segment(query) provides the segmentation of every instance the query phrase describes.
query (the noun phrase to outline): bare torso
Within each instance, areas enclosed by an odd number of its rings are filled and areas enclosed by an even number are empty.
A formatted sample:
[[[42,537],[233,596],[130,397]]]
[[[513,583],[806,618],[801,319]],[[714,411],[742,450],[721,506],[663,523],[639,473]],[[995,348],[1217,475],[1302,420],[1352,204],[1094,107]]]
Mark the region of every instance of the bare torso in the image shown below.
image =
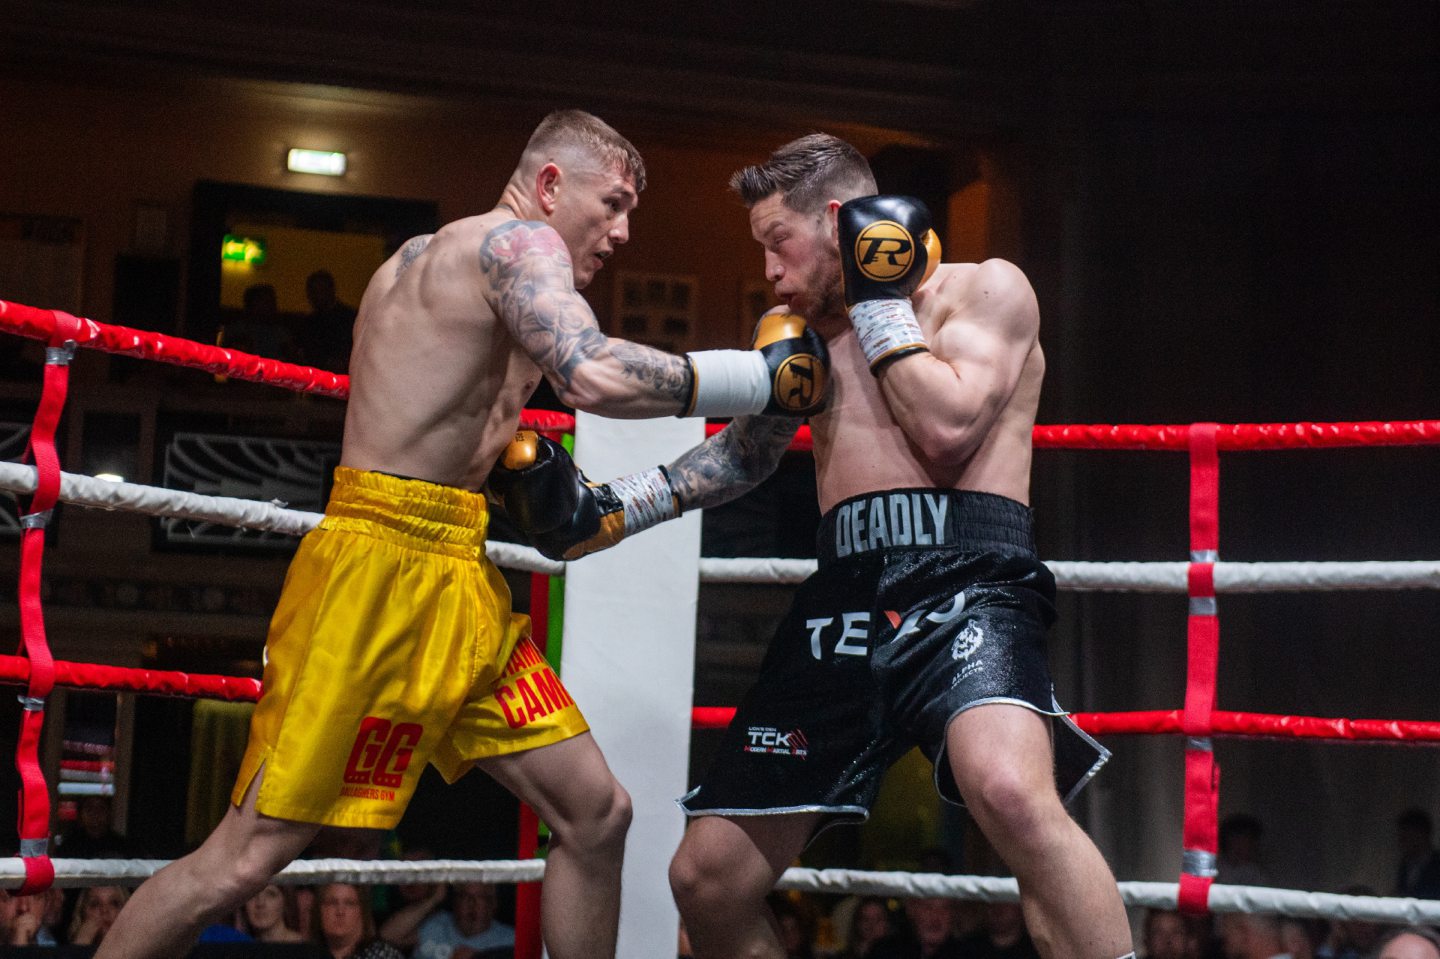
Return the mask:
[[[961,464],[947,465],[929,462],[911,442],[889,410],[878,380],[871,374],[852,327],[844,320],[816,325],[825,338],[830,352],[832,394],[826,411],[812,419],[820,507],[823,513],[846,498],[878,490],[909,487],[977,490],[1002,495],[1028,504],[1032,433],[1044,371],[1044,357],[1037,340],[1029,344],[1017,384],[973,454]],[[983,320],[965,309],[978,264],[945,264],[911,300],[933,354],[944,361],[964,351],[967,331]]]
[[[351,390],[344,431],[341,465],[396,474],[476,490],[516,429],[521,409],[539,382],[541,371],[521,349],[494,311],[480,261],[481,244],[490,230],[512,218],[500,210],[450,223],[431,237],[411,240],[375,273],[359,306],[351,364]]]

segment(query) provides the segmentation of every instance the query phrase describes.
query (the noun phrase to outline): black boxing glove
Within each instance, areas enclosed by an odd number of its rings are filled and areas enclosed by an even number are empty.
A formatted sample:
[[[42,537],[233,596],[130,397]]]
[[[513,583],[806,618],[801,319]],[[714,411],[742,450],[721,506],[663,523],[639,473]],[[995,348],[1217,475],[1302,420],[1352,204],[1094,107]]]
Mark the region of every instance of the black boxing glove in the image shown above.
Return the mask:
[[[493,468],[487,486],[489,493],[531,544],[551,560],[571,560],[614,545],[627,536],[682,513],[664,467],[658,467],[598,485],[589,483],[562,445],[530,431],[518,432]]]
[[[844,293],[849,315],[873,374],[891,362],[911,354],[929,350],[908,298],[927,280],[939,263],[942,250],[932,228],[928,209],[917,198],[877,194],[848,201],[838,211],[838,233]]]
[[[821,337],[813,331],[802,317],[792,314],[768,314],[760,319],[750,351],[718,350],[687,353],[692,375],[690,400],[681,416],[727,416],[753,414],[803,417],[823,410],[828,379],[828,353]]]

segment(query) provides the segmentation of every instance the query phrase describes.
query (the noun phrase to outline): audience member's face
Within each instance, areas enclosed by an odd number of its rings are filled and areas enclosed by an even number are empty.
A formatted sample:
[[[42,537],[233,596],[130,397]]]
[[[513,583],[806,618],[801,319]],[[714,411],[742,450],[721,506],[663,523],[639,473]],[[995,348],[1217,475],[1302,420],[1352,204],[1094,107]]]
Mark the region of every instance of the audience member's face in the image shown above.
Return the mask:
[[[1183,917],[1176,913],[1160,912],[1151,915],[1146,928],[1144,949],[1147,959],[1184,959],[1186,943],[1186,931]]]
[[[496,906],[496,894],[494,888],[486,883],[475,882],[460,884],[455,887],[454,914],[456,925],[463,936],[475,935],[488,929],[491,924]]]
[[[1421,936],[1410,933],[1403,933],[1385,945],[1377,959],[1440,959],[1440,949]]]
[[[0,889],[0,932],[9,932],[18,909],[18,900],[8,890]]]
[[[933,947],[943,942],[952,932],[953,912],[951,900],[942,898],[909,899],[906,904],[906,913],[914,926],[917,938],[922,946]]]
[[[889,929],[888,914],[885,906],[881,903],[871,901],[860,904],[855,921],[856,937],[863,943],[875,942],[886,935]]]
[[[323,887],[319,896],[321,931],[327,940],[336,943],[353,943],[359,941],[363,933],[363,920],[359,892],[356,887],[346,884],[334,884]]]
[[[244,904],[245,916],[250,926],[257,931],[263,931],[273,929],[283,924],[284,908],[284,894],[278,885],[269,884]]]
[[[126,898],[124,890],[117,886],[104,886],[91,889],[85,905],[85,919],[93,920],[102,932],[109,930],[117,918]]]

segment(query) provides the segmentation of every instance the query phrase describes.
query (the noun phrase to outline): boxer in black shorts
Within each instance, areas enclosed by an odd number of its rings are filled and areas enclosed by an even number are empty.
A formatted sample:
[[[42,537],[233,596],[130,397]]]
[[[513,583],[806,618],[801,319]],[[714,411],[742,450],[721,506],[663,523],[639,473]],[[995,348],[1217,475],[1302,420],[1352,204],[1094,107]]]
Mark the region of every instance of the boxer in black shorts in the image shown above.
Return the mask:
[[[948,801],[962,801],[945,769],[945,729],[956,714],[983,703],[1017,703],[1051,718],[1058,791],[1068,801],[1110,755],[1072,722],[1055,701],[1047,664],[1045,634],[1054,617],[1054,579],[1034,551],[1029,508],[1010,499],[986,493],[912,489],[862,495],[842,502],[823,517],[817,543],[819,570],[799,587],[790,613],[778,628],[756,684],[739,710],[704,782],[681,801],[687,814],[758,815],[794,812],[822,812],[821,826],[866,816],[887,768],[914,745],[936,764],[936,787]]]
[[[784,959],[765,896],[818,830],[835,821],[864,818],[885,768],[911,744],[919,744],[936,763],[936,784],[947,798],[959,798],[1018,880],[1027,929],[1044,959],[1114,959],[1133,950],[1123,904],[1104,858],[1063,806],[1106,757],[1056,707],[1046,666],[1044,634],[1053,617],[1053,579],[1035,556],[1028,509],[1032,434],[1045,370],[1036,297],[1022,271],[1003,260],[943,265],[924,205],[908,197],[880,196],[865,157],[837,138],[816,133],[780,147],[766,163],[739,171],[730,184],[749,209],[752,234],[764,247],[766,275],[784,305],[761,322],[776,322],[781,308],[804,319],[829,348],[829,406],[810,415],[822,525],[819,572],[801,587],[712,770],[682,803],[691,820],[670,869],[671,882],[696,959]],[[582,483],[569,463],[576,507],[566,521],[531,536],[549,555],[574,559],[666,516],[731,500],[773,470],[797,427],[764,415],[742,417],[641,484],[632,476],[595,488]],[[803,394],[814,382],[792,378],[786,388]]]

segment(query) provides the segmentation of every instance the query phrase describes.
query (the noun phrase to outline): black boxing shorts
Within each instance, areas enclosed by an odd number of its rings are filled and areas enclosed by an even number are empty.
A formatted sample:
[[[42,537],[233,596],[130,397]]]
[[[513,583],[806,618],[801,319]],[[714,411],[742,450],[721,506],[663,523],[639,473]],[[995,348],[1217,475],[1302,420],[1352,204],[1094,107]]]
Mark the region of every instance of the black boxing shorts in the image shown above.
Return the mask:
[[[944,755],[948,723],[967,708],[990,703],[1018,704],[1051,718],[1057,788],[1067,803],[1109,758],[1109,752],[1077,727],[1055,700],[1047,663],[1046,632],[1054,617],[1055,579],[1035,554],[1030,508],[1002,496],[970,491],[903,489],[867,494],[844,501],[823,516],[818,537],[818,571],[799,586],[789,613],[777,629],[757,681],[729,726],[717,756],[700,785],[678,802],[687,815],[755,815],[813,812],[828,814],[825,824],[866,819],[886,768],[916,744],[935,765],[936,788],[947,801],[961,802]]]

